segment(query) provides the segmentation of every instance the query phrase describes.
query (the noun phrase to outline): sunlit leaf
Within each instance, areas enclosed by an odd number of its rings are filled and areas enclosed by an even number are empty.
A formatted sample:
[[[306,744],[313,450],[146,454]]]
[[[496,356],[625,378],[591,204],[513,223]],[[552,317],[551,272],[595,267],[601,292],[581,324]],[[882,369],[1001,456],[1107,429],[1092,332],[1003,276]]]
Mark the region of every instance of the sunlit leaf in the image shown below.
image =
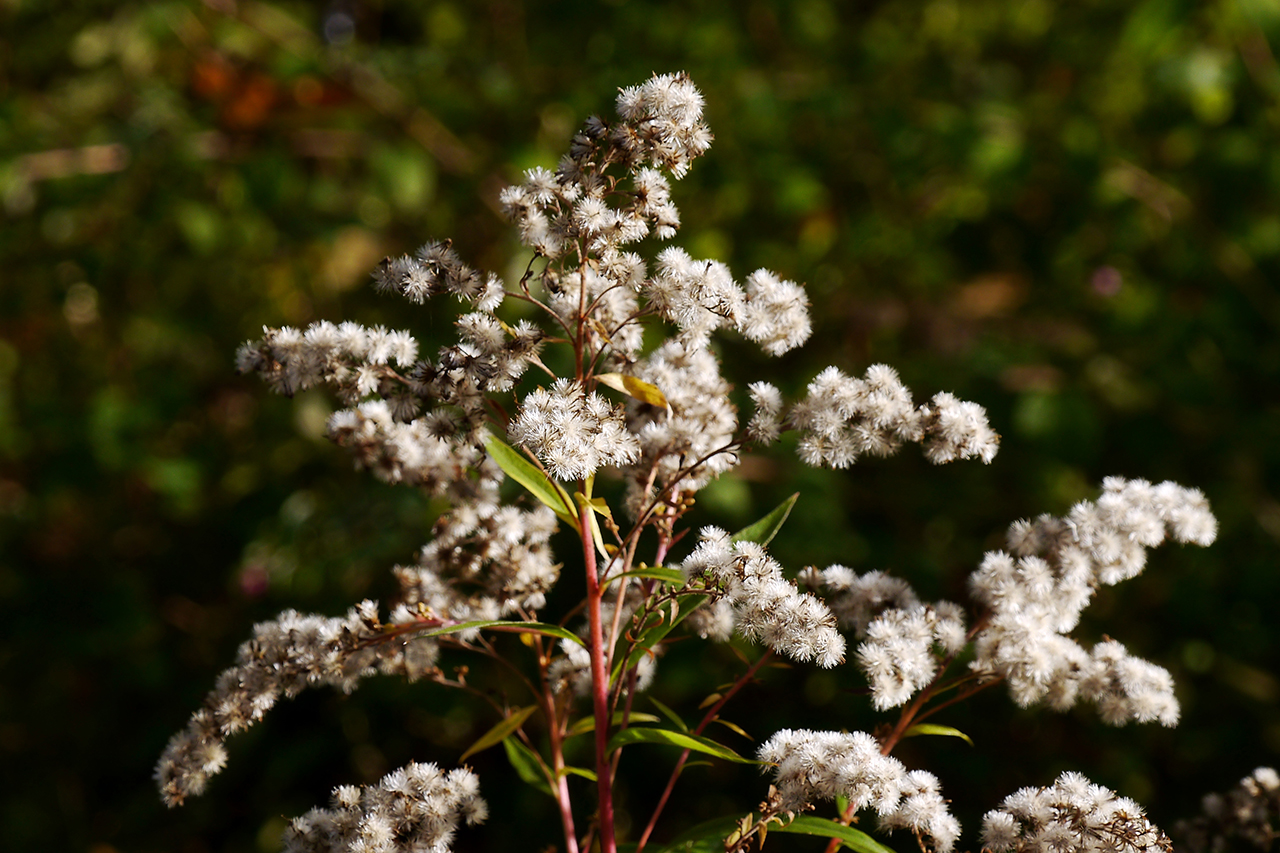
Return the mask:
[[[774,827],[775,832],[809,835],[838,839],[846,846],[860,853],[896,853],[892,849],[885,846],[864,832],[829,819],[812,816],[799,816],[788,824]]]
[[[738,763],[761,764],[762,762],[742,757],[731,749],[703,736],[650,727],[637,727],[625,729],[617,733],[610,739],[607,748],[610,752],[621,747],[641,743],[661,744],[688,749],[725,760]]]
[[[566,733],[566,737],[571,737],[591,732],[595,730],[595,719],[591,716],[587,716],[580,719],[570,727]],[[627,719],[630,723],[645,722],[660,722],[660,718],[651,714],[632,711]],[[624,712],[617,711],[612,716],[611,725],[615,726],[623,724]]]
[[[501,632],[541,634],[569,640],[585,647],[584,641],[575,634],[562,627],[548,623],[502,620],[480,620],[451,625],[428,630],[415,634],[415,636],[422,638],[444,635],[474,629],[487,629]]]
[[[967,734],[953,727],[924,723],[911,726],[903,733],[903,737],[922,736],[946,736],[959,738],[974,746],[973,741]]]
[[[507,475],[520,484],[532,495],[555,512],[564,521],[580,532],[577,512],[564,487],[557,483],[520,453],[490,433],[484,440],[486,450],[490,456]]]
[[[668,402],[661,390],[654,385],[629,375],[618,373],[605,373],[594,376],[598,382],[623,393],[649,405],[664,409],[669,413],[670,407]]]
[[[516,710],[505,718],[483,735],[465,751],[458,759],[459,763],[465,760],[472,755],[497,744],[505,739],[514,732],[537,710],[536,706],[528,706]]]
[[[560,775],[573,775],[588,779],[593,782],[598,781],[598,775],[593,771],[585,768],[566,766],[560,771]]]
[[[683,585],[686,579],[684,575],[680,570],[666,567],[645,567],[610,576],[610,580],[616,580],[629,577],[643,579],[651,579],[658,580],[678,586]]]
[[[754,740],[748,733],[737,724],[727,720],[723,719],[717,717],[714,722],[728,728],[732,731],[749,740]]]

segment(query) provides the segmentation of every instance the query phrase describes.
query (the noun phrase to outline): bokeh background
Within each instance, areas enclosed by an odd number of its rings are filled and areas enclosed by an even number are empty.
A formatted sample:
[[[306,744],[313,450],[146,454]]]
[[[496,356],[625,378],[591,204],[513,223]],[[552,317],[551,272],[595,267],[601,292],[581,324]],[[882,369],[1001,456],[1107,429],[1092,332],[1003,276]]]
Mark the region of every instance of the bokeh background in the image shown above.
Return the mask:
[[[320,690],[280,706],[260,727],[231,741],[231,763],[204,798],[170,812],[155,797],[150,769],[255,623],[288,607],[334,614],[360,598],[391,595],[390,564],[412,558],[439,506],[361,475],[321,435],[331,403],[321,392],[280,399],[232,369],[235,346],[269,326],[343,318],[410,328],[431,350],[450,336],[448,317],[370,292],[367,273],[383,257],[447,235],[474,265],[504,272],[523,260],[495,209],[498,189],[531,165],[552,165],[583,116],[611,112],[613,92],[659,71],[687,70],[705,93],[716,144],[675,192],[686,223],[676,243],[745,273],[764,265],[806,285],[817,310],[813,343],[776,362],[730,340],[723,345],[737,386],[767,375],[795,393],[822,367],[893,363],[921,399],[943,389],[984,404],[1005,442],[994,463],[930,467],[913,451],[834,474],[809,471],[778,451],[704,494],[696,519],[736,528],[798,488],[803,498],[773,550],[792,569],[835,562],[902,573],[927,597],[963,597],[963,579],[1011,521],[1093,497],[1103,475],[1174,479],[1205,490],[1222,524],[1216,546],[1156,550],[1145,575],[1098,597],[1079,636],[1111,635],[1174,672],[1185,715],[1178,729],[1104,727],[1092,712],[1018,711],[999,688],[939,716],[976,740],[912,739],[900,755],[938,773],[974,848],[979,815],[1012,790],[1074,768],[1145,803],[1163,826],[1280,752],[1280,650],[1275,646],[1280,526],[1280,208],[1280,3],[1275,0],[1048,0],[573,2],[363,0],[49,3],[3,0],[0,23],[0,828],[4,848],[95,852],[276,850],[283,819],[323,802],[334,784],[371,781],[411,758],[448,763],[495,721],[482,705],[428,685],[372,679],[350,698]],[[759,741],[781,725],[869,729],[879,724],[851,668],[834,673],[773,670],[728,713]],[[557,841],[548,801],[518,785],[499,749],[473,759],[496,817],[486,829],[461,834],[457,849],[541,849]],[[668,829],[756,804],[765,784],[750,770],[697,767],[683,783]],[[739,667],[730,649],[687,645],[668,657],[660,697],[692,717],[702,696]],[[639,746],[626,761],[637,775],[626,793],[641,821],[673,754]]]

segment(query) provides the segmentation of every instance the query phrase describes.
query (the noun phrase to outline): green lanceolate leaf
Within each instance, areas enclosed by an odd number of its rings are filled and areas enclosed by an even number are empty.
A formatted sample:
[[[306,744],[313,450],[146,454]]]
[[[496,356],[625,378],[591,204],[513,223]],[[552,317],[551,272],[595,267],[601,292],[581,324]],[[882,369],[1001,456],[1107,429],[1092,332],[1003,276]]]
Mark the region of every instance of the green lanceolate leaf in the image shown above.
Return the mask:
[[[555,512],[564,521],[580,532],[577,511],[565,488],[551,478],[516,450],[494,436],[487,434],[484,440],[486,450],[503,472],[522,485],[532,495]]]
[[[670,414],[670,406],[662,391],[652,384],[629,375],[618,373],[604,373],[594,376],[598,382],[623,393],[649,405],[665,409]]]
[[[896,853],[890,848],[886,847],[864,832],[829,819],[812,816],[799,816],[788,824],[773,827],[773,832],[800,834],[839,839],[845,846],[860,853]]]
[[[651,703],[678,728],[683,732],[689,732],[688,727],[681,717],[672,709],[655,698],[651,696],[647,697]]]
[[[718,717],[712,721],[726,727],[737,734],[749,740],[754,740],[745,730],[735,723]]]
[[[574,775],[588,779],[593,782],[598,782],[598,776],[594,771],[584,768],[566,766],[560,772],[561,775]]]
[[[744,541],[749,541],[764,545],[771,541],[783,525],[799,497],[799,493],[794,493],[762,518],[733,534],[730,539],[735,542]]]
[[[607,748],[610,752],[621,747],[641,743],[659,744],[680,747],[737,763],[761,764],[762,762],[742,757],[731,749],[703,736],[650,727],[639,727],[625,729],[616,733],[609,741]]]
[[[953,727],[923,723],[911,726],[903,733],[903,737],[907,737],[927,735],[956,737],[966,741],[970,746],[974,745],[972,740],[968,735]]]
[[[542,760],[528,747],[513,737],[509,737],[501,742],[506,750],[507,757],[512,766],[523,781],[536,789],[554,798],[555,795],[547,778]]]
[[[580,719],[570,727],[566,733],[566,737],[571,737],[591,732],[595,730],[595,722],[594,717],[588,716]],[[651,714],[636,712],[631,712],[628,719],[630,723],[645,722],[658,722],[661,720],[656,716]],[[625,712],[619,711],[612,714],[611,725],[621,725]]]
[[[548,623],[502,620],[479,620],[451,625],[424,631],[414,635],[420,638],[432,637],[474,629],[487,629],[503,632],[540,634],[570,640],[585,647],[584,641],[575,634],[562,627]]]
[[[611,581],[629,577],[634,578],[659,580],[677,586],[682,586],[686,580],[685,576],[680,570],[666,567],[643,567],[615,575],[611,575],[609,579]]]
[[[470,756],[495,745],[504,740],[518,729],[536,710],[536,706],[527,706],[514,711],[483,735],[464,752],[458,759],[460,763]]]

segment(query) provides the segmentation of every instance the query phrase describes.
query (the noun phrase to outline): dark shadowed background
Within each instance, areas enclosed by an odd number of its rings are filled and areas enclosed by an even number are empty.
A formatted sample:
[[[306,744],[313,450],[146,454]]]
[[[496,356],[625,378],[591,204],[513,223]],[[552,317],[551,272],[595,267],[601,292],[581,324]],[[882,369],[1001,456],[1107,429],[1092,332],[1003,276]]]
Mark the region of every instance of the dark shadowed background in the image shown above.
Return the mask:
[[[316,391],[283,400],[232,369],[235,346],[269,326],[346,319],[410,328],[431,352],[451,335],[448,317],[370,291],[368,273],[382,257],[448,236],[470,263],[505,273],[524,260],[495,210],[497,191],[531,165],[551,165],[589,112],[611,113],[615,88],[683,68],[703,90],[716,143],[675,191],[685,225],[675,244],[727,262],[740,278],[761,265],[808,285],[817,329],[810,346],[775,362],[732,340],[723,346],[736,387],[767,375],[794,394],[827,363],[858,374],[873,361],[894,364],[920,400],[942,389],[984,404],[1004,444],[994,463],[929,467],[914,450],[837,473],[807,471],[782,449],[704,494],[696,521],[738,528],[799,488],[802,500],[772,550],[789,569],[836,563],[903,574],[927,597],[963,597],[963,579],[1013,520],[1092,498],[1103,475],[1171,479],[1205,490],[1222,524],[1217,545],[1154,551],[1147,574],[1099,596],[1077,635],[1091,643],[1105,632],[1174,672],[1185,716],[1179,728],[1107,728],[1091,712],[1018,711],[999,688],[938,716],[976,740],[912,739],[900,756],[937,772],[973,847],[980,815],[1014,789],[1074,768],[1145,803],[1162,826],[1280,753],[1277,540],[1280,536],[1280,207],[1280,3],[1275,0],[1044,0],[593,2],[43,2],[0,0],[0,788],[0,832],[5,848],[88,851],[273,851],[285,818],[324,802],[334,784],[371,781],[411,758],[448,763],[495,721],[482,706],[427,685],[372,679],[350,698],[320,690],[280,706],[257,728],[230,741],[231,763],[202,799],[168,812],[149,781],[154,762],[257,622],[289,607],[331,614],[394,589],[388,566],[412,558],[439,506],[360,474],[321,435],[332,401]],[[833,672],[772,671],[727,713],[759,741],[783,726],[870,729],[891,718],[871,711],[853,666]],[[457,850],[537,850],[557,841],[548,800],[519,786],[499,749],[473,758],[496,819],[458,837]],[[758,803],[766,784],[752,770],[694,768],[666,830]],[[666,659],[658,696],[693,717],[699,699],[739,667],[729,649],[686,645]],[[642,817],[674,754],[637,746],[623,764],[635,777],[623,794]]]

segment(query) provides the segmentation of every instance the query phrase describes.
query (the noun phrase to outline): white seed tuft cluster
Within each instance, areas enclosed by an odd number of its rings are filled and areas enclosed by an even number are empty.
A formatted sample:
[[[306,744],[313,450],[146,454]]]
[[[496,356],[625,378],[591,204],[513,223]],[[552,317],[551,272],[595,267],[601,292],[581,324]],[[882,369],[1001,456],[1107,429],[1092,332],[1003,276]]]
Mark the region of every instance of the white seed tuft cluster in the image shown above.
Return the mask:
[[[399,853],[403,851],[421,851],[425,853],[448,853],[459,821],[472,825],[485,821],[488,813],[486,802],[480,798],[478,779],[469,769],[461,768],[444,773],[433,764],[413,762],[388,774],[374,786],[341,786],[333,791],[331,809],[316,808],[292,820],[285,834],[285,853]]]
[[[820,732],[784,729],[776,733],[759,748],[757,758],[774,765],[774,782],[782,810],[795,812],[804,811],[818,801],[846,797],[855,812],[869,807],[877,811],[883,829],[908,828],[931,840],[936,853],[950,853],[960,834],[960,824],[949,812],[936,778],[926,771],[908,771],[897,759],[882,755],[879,742],[865,732]]]
[[[999,808],[986,813],[983,823],[983,848],[994,853],[1041,853],[1142,853],[1149,850],[1172,853],[1173,847],[1167,836],[1148,819],[1136,803],[1090,781],[1079,773],[1063,773],[1050,788],[1024,788],[1006,798]]]
[[[830,668],[843,660],[845,641],[836,629],[835,618],[820,600],[809,594],[799,592],[795,586],[783,577],[781,567],[766,554],[762,546],[752,542],[732,542],[726,532],[708,526],[702,530],[699,545],[679,567],[688,578],[705,577],[724,598],[732,610],[734,626],[744,637],[757,640],[799,661],[815,660],[819,666]]]
[[[1161,543],[1169,534],[1180,541],[1207,545],[1215,536],[1216,524],[1202,493],[1167,482],[1153,487],[1144,480],[1104,479],[1102,496],[1095,502],[1081,502],[1064,518],[1042,516],[1035,521],[1012,524],[1008,537],[1014,554],[990,551],[969,581],[974,597],[989,609],[986,627],[977,635],[974,670],[1004,677],[1016,702],[1024,707],[1044,701],[1056,709],[1066,709],[1083,700],[1095,702],[1104,721],[1112,724],[1157,721],[1172,727],[1180,712],[1169,673],[1159,666],[1130,656],[1121,643],[1108,640],[1087,651],[1065,634],[1073,629],[1098,586],[1132,578],[1145,567],[1145,549]]]
[[[846,468],[863,455],[886,456],[896,452],[904,442],[922,442],[926,457],[935,464],[976,457],[989,464],[998,450],[999,438],[988,424],[984,410],[976,404],[961,401],[942,391],[931,402],[916,409],[910,393],[892,368],[879,364],[870,366],[862,379],[850,377],[835,367],[828,367],[810,383],[806,396],[793,407],[788,419],[801,434],[798,452],[807,465]]]
[[[963,609],[954,603],[942,601],[930,606],[918,605],[910,609],[891,608],[884,611],[868,625],[865,641],[857,648],[856,658],[871,687],[873,704],[880,711],[904,704],[935,677],[938,667],[937,647],[944,654],[955,654],[966,644],[966,633]]]
[[[1280,775],[1273,767],[1259,767],[1225,794],[1211,793],[1202,799],[1202,814],[1190,820],[1181,821],[1174,826],[1173,833],[1178,840],[1178,849],[1196,853],[1219,853],[1239,847],[1232,842],[1241,842],[1260,850],[1271,850],[1280,834]]]
[[[584,480],[603,466],[622,466],[636,461],[640,454],[640,442],[628,431],[622,411],[615,408],[597,392],[587,393],[580,384],[561,378],[548,390],[540,388],[526,395],[516,416],[508,426],[508,435],[513,442],[524,445],[533,451],[555,477],[565,481]]]
[[[202,794],[210,777],[223,769],[226,761],[225,738],[260,721],[281,696],[292,697],[309,687],[328,684],[350,694],[360,680],[382,669],[388,672],[404,671],[404,660],[399,650],[388,646],[361,647],[361,640],[379,627],[376,603],[366,600],[339,619],[284,611],[276,620],[255,624],[252,639],[240,645],[236,665],[224,671],[186,728],[171,738],[154,772],[163,799],[169,807],[182,804],[187,797]]]

